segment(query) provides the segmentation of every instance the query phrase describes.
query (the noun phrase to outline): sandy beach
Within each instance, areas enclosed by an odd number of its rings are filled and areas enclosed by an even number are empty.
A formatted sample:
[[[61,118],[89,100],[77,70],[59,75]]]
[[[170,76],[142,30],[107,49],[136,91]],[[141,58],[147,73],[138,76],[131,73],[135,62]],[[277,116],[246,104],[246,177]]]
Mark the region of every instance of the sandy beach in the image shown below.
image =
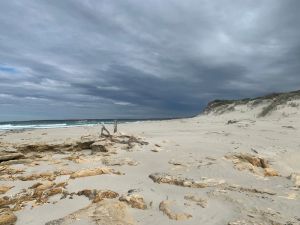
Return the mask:
[[[127,0],[47,0],[1,0],[0,5],[0,225],[300,225],[300,0],[187,0],[149,1]]]
[[[220,107],[193,118],[161,121],[153,121],[119,124],[117,133],[111,136],[100,136],[102,126],[12,131],[0,132],[1,162],[0,190],[1,194],[0,204],[2,212],[6,212],[6,220],[19,225],[55,225],[130,224],[192,224],[229,224],[233,225],[248,224],[300,224],[300,132],[299,99],[280,106],[264,117],[258,117],[259,112],[267,105],[263,102],[257,106],[249,104],[234,104],[234,110],[227,110],[233,105],[227,105],[224,112],[220,113]],[[112,125],[107,125],[109,132],[113,129]]]

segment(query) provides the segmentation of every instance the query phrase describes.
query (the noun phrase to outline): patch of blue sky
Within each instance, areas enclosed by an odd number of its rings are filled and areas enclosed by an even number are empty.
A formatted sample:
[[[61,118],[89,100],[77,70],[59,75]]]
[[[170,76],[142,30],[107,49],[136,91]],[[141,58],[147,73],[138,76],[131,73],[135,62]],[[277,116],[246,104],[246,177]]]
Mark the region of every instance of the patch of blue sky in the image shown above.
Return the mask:
[[[13,74],[18,72],[19,71],[15,68],[10,66],[1,65],[0,63],[0,72],[12,73]]]

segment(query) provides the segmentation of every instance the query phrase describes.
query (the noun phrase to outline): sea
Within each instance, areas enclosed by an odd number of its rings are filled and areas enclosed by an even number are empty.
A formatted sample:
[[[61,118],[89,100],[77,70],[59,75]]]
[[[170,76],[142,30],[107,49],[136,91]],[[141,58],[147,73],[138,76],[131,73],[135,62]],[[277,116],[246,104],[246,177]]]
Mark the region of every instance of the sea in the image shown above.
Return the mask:
[[[57,128],[71,127],[90,126],[95,126],[101,124],[110,124],[114,123],[115,119],[87,119],[85,120],[40,120],[22,121],[18,121],[0,122],[0,130],[12,130],[33,129],[38,129]],[[128,123],[144,121],[162,120],[166,120],[164,119],[144,119],[140,120],[134,119],[117,119],[118,123]]]

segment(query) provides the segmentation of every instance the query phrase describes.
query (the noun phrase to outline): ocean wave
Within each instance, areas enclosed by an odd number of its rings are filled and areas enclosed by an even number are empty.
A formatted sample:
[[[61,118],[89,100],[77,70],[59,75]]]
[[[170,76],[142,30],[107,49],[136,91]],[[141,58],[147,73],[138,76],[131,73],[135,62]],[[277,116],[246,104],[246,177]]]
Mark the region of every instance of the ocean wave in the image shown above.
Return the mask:
[[[60,123],[62,124],[38,124],[24,125],[20,125],[8,124],[0,125],[0,130],[8,130],[25,129],[34,129],[41,128],[39,129],[54,128],[66,127],[69,126],[65,123]]]

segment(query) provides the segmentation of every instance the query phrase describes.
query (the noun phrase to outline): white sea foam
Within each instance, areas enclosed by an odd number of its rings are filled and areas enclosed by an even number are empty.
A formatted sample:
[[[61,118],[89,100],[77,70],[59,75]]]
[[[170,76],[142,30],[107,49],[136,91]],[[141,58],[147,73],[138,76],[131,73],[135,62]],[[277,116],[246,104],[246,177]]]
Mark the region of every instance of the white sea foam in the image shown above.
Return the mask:
[[[60,124],[46,124],[24,125],[18,125],[8,124],[0,125],[0,130],[10,130],[27,129],[34,129],[41,128],[39,129],[55,128],[68,127],[73,125],[67,125],[66,123],[62,123]]]

